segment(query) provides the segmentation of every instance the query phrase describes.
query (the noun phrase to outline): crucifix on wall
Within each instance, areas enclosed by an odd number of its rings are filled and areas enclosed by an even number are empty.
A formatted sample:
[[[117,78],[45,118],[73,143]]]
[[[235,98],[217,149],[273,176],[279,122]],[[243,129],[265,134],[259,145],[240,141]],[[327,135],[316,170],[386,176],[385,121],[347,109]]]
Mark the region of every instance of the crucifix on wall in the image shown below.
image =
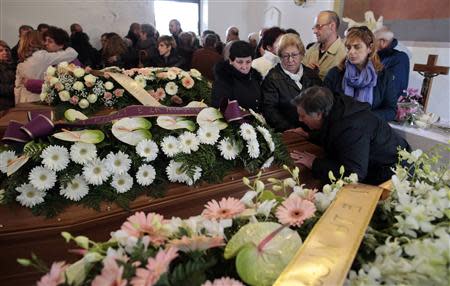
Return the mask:
[[[450,67],[440,66],[436,66],[438,55],[428,55],[427,64],[415,64],[412,71],[416,71],[424,77],[421,90],[422,100],[424,111],[426,111],[427,106],[431,90],[433,78],[439,75],[447,75]]]

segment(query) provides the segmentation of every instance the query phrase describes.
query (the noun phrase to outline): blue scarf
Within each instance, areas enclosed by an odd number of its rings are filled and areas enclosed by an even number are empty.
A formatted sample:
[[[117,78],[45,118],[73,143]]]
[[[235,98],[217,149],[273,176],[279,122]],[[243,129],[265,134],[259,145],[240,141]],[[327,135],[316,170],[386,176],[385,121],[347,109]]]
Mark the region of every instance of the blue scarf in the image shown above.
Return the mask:
[[[353,64],[346,60],[345,65],[345,71],[342,83],[343,89],[345,95],[350,96],[357,100],[361,102],[369,102],[372,106],[373,100],[373,89],[377,83],[377,74],[374,68],[372,61],[369,60],[367,64],[361,71]]]

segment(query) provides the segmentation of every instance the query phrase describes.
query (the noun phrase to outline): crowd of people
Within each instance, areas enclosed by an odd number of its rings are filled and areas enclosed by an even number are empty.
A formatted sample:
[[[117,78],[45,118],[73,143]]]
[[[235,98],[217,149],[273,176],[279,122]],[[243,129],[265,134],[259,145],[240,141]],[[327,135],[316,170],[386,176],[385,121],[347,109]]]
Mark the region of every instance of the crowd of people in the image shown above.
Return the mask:
[[[395,151],[398,146],[407,148],[408,144],[389,130],[387,123],[395,118],[398,98],[407,87],[409,68],[409,59],[407,54],[396,49],[398,42],[386,26],[374,33],[365,26],[347,29],[344,39],[337,35],[341,20],[334,11],[320,11],[311,27],[318,41],[305,46],[298,31],[274,27],[261,30],[259,34],[251,33],[246,40],[241,40],[238,27],[232,26],[227,29],[225,43],[213,30],[204,30],[199,38],[194,32],[184,32],[179,21],[174,19],[169,22],[170,35],[162,35],[150,24],[132,23],[126,36],[122,37],[116,33],[104,33],[101,37],[101,49],[97,50],[90,44],[88,36],[79,24],[71,24],[70,35],[63,29],[43,24],[39,25],[36,30],[26,24],[19,28],[19,42],[11,50],[5,42],[0,41],[0,108],[7,109],[18,103],[38,101],[40,88],[47,67],[65,61],[95,69],[113,66],[127,69],[135,67],[177,67],[187,70],[196,67],[212,84],[212,107],[223,108],[231,101],[237,101],[241,107],[262,113],[271,127],[280,132],[293,132],[320,143],[332,156],[326,160],[315,158],[306,153],[292,155],[295,161],[312,169],[321,177],[327,176],[325,170],[343,164],[348,168],[348,172],[355,171],[364,180],[375,184],[387,178],[384,173],[377,176],[367,170],[382,170],[387,174],[390,167],[395,161]],[[355,142],[345,136],[350,136],[361,141]],[[312,99],[319,101],[319,105],[311,104]],[[353,126],[348,122],[360,122]]]

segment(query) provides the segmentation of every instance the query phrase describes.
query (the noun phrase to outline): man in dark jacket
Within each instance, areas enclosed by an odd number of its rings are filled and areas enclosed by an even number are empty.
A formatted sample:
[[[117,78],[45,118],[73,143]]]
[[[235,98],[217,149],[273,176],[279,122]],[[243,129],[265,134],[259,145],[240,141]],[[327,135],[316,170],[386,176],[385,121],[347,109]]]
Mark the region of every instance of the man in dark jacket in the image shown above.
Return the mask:
[[[305,90],[301,95],[294,99],[300,121],[304,122],[310,129],[317,130],[317,143],[323,147],[326,154],[324,158],[317,158],[312,154],[305,152],[296,152],[290,153],[295,163],[299,163],[311,169],[314,176],[328,182],[328,174],[330,170],[335,174],[339,173],[339,168],[343,164],[347,176],[351,173],[357,173],[360,182],[371,184],[379,184],[390,179],[393,173],[391,169],[396,164],[398,147],[409,150],[409,144],[394,132],[387,123],[370,111],[370,104],[359,102],[350,97],[337,94],[333,95],[329,89],[321,87],[312,87]]]
[[[398,96],[402,94],[404,90],[406,90],[408,86],[410,65],[408,56],[405,52],[397,50],[398,42],[394,37],[394,33],[387,28],[387,27],[383,27],[374,32],[377,43],[378,57],[379,55],[380,59],[386,70],[390,71],[395,77],[394,80],[395,88],[397,92]]]

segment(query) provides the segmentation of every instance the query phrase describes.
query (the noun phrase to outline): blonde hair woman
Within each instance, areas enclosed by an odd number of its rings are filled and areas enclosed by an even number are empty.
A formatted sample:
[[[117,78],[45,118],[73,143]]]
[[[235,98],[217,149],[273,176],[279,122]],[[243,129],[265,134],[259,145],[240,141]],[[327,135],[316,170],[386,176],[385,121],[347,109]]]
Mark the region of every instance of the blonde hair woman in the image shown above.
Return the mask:
[[[45,72],[49,66],[57,64],[64,61],[70,62],[77,58],[78,54],[75,50],[69,47],[64,50],[56,52],[47,52],[44,48],[41,35],[38,31],[30,31],[24,35],[20,42],[18,53],[20,62],[17,67],[16,75],[15,88],[14,92],[15,96],[15,103],[34,102],[40,101],[39,94],[28,91],[25,87],[25,82],[29,79],[38,79],[43,80]]]
[[[290,103],[300,92],[309,87],[316,85],[322,85],[321,80],[315,72],[301,63],[305,53],[305,48],[299,36],[295,34],[289,33],[281,36],[278,41],[277,50],[277,54],[280,59],[280,63],[271,70],[265,78],[262,85],[263,105],[263,113],[270,126],[278,131],[283,131],[300,127],[308,128],[299,122],[296,107]]]

